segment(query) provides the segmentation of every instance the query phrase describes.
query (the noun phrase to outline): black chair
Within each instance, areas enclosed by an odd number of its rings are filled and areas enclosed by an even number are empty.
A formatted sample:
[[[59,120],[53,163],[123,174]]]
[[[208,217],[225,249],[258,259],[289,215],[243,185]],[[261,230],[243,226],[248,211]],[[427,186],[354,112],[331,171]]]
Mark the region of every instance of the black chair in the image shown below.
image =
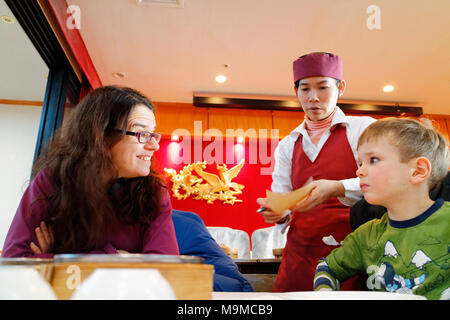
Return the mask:
[[[371,205],[364,198],[357,202],[350,210],[350,221],[351,227],[353,231],[366,222],[374,219],[381,218],[387,210],[385,207],[376,205]],[[450,201],[450,171],[442,182],[440,182],[430,193],[430,198],[435,201],[438,198],[442,198],[446,201]]]

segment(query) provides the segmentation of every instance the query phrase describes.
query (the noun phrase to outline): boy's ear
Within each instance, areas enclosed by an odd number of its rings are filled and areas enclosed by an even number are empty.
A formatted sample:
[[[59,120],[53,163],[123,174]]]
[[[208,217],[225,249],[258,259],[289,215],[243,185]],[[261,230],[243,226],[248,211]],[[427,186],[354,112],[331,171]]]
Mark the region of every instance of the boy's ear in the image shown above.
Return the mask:
[[[425,157],[418,157],[413,160],[413,169],[411,177],[411,182],[414,184],[418,184],[428,179],[431,173],[431,164],[429,160]]]

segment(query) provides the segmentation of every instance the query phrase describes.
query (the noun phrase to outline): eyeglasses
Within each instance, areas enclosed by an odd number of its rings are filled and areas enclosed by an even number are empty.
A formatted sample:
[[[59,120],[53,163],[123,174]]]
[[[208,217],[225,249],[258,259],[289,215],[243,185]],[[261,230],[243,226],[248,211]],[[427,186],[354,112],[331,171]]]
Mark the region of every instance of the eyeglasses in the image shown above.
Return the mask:
[[[144,144],[146,144],[150,142],[152,138],[158,143],[160,142],[161,138],[161,133],[154,132],[154,133],[146,131],[133,132],[131,131],[123,131],[119,129],[116,129],[115,131],[123,133],[127,134],[125,135],[136,136],[137,138],[139,143]]]

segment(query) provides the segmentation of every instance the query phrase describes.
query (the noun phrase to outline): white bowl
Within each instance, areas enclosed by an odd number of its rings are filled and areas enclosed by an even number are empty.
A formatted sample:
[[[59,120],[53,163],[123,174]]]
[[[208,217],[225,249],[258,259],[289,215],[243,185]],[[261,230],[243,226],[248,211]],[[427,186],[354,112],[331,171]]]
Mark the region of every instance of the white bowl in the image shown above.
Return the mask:
[[[73,293],[72,300],[173,300],[177,298],[171,286],[168,282],[157,269],[121,268],[100,268],[95,270],[91,275],[82,282],[80,287]]]
[[[56,300],[56,297],[52,288],[48,282],[44,279],[34,267],[18,266],[0,266],[0,300]]]

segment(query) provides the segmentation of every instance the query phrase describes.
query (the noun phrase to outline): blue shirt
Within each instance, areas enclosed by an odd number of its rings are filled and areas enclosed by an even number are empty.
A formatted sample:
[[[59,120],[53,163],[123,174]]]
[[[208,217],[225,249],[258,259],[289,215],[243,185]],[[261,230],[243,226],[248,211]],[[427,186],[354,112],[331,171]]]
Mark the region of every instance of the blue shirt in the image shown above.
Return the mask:
[[[215,270],[213,288],[214,291],[242,292],[252,292],[254,289],[249,282],[239,271],[237,266],[233,261],[220,247],[208,231],[200,217],[194,213],[182,211],[172,210],[172,218],[174,226],[180,254],[194,256],[198,256],[203,258],[205,264],[213,264]]]

